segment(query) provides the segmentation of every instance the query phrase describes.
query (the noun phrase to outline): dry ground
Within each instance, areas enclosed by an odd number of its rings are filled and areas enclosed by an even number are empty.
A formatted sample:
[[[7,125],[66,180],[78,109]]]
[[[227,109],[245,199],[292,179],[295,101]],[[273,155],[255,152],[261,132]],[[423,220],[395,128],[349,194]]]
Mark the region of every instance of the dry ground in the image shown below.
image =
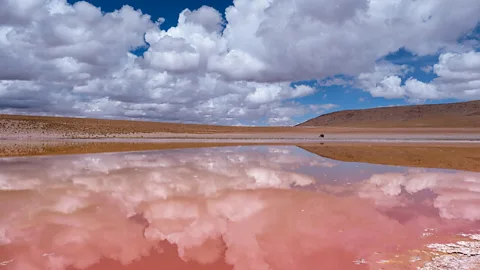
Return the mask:
[[[116,120],[52,117],[10,115],[0,115],[0,138],[37,140],[42,139],[75,138],[93,138],[114,137],[143,138],[141,137],[156,138],[175,137],[179,138],[192,137],[242,137],[246,138],[267,137],[281,138],[286,137],[313,137],[318,138],[319,134],[324,134],[328,137],[339,135],[350,135],[355,134],[368,136],[372,134],[480,134],[480,127],[476,128],[362,128],[340,127],[241,127],[183,124],[152,122]]]
[[[263,144],[267,143],[254,143],[251,139],[316,138],[322,133],[326,135],[326,139],[379,138],[385,137],[404,138],[415,138],[422,137],[435,138],[439,136],[470,137],[480,137],[480,128],[362,128],[340,127],[240,127],[200,125],[114,120],[8,115],[0,115],[0,156],[20,156],[91,153],[147,150],[220,146]],[[363,143],[327,143],[323,145],[317,144],[304,144],[298,145],[310,152],[329,158],[344,161],[361,162],[394,165],[443,168],[480,171],[480,144],[457,145],[449,144],[430,144],[426,145]],[[183,142],[167,143],[138,141],[134,142],[85,142],[58,140],[64,138],[99,138],[97,137],[138,138],[212,138],[228,139],[241,138],[250,139],[240,143],[209,143]],[[288,144],[276,142],[276,145]]]
[[[353,144],[343,143],[341,144],[309,145],[301,145],[300,147],[312,153],[328,158],[346,162],[357,162],[377,164],[432,168],[438,168],[464,170],[480,172],[480,145],[440,144],[426,144],[422,145],[418,144]]]
[[[296,129],[289,127],[245,127],[185,124],[155,122],[99,119],[81,118],[53,117],[13,115],[0,115],[0,134],[11,133],[30,133],[35,132],[39,135],[48,133],[67,137],[72,136],[80,136],[84,135],[95,136],[120,135],[127,135],[137,133],[175,133],[202,134],[222,133],[255,132],[283,132]]]

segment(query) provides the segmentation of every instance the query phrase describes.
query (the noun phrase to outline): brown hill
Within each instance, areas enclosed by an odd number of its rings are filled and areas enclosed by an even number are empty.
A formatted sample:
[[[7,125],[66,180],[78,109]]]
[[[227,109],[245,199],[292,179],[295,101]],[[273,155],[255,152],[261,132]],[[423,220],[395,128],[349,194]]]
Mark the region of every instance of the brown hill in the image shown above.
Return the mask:
[[[480,100],[466,102],[443,104],[425,105],[405,106],[387,107],[357,110],[348,110],[330,113],[309,120],[296,126],[311,127],[325,126],[338,127],[420,127],[452,127],[459,128],[463,127],[467,128],[480,127]]]

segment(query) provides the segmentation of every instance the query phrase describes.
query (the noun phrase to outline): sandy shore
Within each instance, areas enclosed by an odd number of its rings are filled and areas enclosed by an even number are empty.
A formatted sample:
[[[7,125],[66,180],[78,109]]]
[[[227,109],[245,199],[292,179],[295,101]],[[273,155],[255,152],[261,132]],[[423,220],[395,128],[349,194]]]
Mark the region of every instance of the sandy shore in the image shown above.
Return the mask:
[[[363,143],[359,144],[350,143],[336,144],[327,144],[322,145],[312,144],[297,145],[305,150],[318,155],[328,158],[346,162],[356,162],[389,165],[413,167],[437,168],[463,170],[480,172],[480,144],[471,145],[454,143],[440,143],[420,144],[416,143],[402,144],[378,143],[374,144]]]
[[[366,128],[332,127],[239,127],[177,124],[134,121],[127,121],[49,117],[0,115],[0,157],[13,156],[48,155],[169,149],[182,148],[242,145],[297,145],[313,153],[334,159],[356,162],[365,162],[395,165],[432,167],[480,171],[480,128]]]
[[[18,130],[0,130],[0,141],[47,141],[81,140],[91,142],[95,141],[110,142],[213,142],[239,142],[243,141],[260,142],[284,142],[293,143],[305,141],[314,142],[379,142],[384,141],[413,142],[413,141],[425,143],[432,141],[454,141],[458,142],[469,141],[476,141],[480,142],[480,129],[383,129],[331,128],[327,129],[323,132],[317,128],[313,129],[307,128],[285,128],[287,131],[277,131],[272,127],[272,131],[258,132],[214,133],[209,134],[189,133],[156,132],[146,133],[139,132],[125,133],[111,133],[103,135],[76,133],[66,136],[54,131],[26,130],[22,129]]]
[[[480,139],[480,128],[464,128],[460,127],[450,128],[413,127],[407,128],[375,127],[366,128],[356,127],[260,127],[199,125],[117,120],[70,118],[58,117],[25,116],[13,115],[0,115],[0,138],[12,140],[17,139],[28,140],[88,138],[184,138],[207,139],[312,139],[319,138],[320,134],[324,134],[326,139],[359,139],[408,138],[427,139],[431,138],[440,139]]]
[[[185,141],[171,142],[148,142],[136,141],[132,142],[118,141],[73,141],[69,140],[57,141],[5,141],[0,141],[0,157],[50,155],[77,154],[155,150],[189,148],[214,147],[247,145],[295,145],[307,151],[328,158],[348,162],[359,162],[389,165],[463,170],[480,172],[480,144],[471,144],[446,142],[416,143],[392,143],[388,142],[364,143],[353,143],[349,142],[335,143],[323,143],[301,142],[292,143],[283,141],[275,142],[256,142],[252,141],[226,142],[189,142]]]

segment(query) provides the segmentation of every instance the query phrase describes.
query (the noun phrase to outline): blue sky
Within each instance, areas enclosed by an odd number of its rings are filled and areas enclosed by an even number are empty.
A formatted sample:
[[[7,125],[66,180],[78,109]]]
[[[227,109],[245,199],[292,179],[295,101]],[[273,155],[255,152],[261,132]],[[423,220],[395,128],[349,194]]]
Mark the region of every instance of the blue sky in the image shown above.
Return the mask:
[[[324,112],[326,113],[343,110],[360,109],[402,105],[415,105],[416,103],[409,102],[402,98],[388,99],[381,97],[374,97],[369,93],[358,88],[344,85],[340,86],[321,86],[317,88],[320,90],[313,95],[297,99],[298,102],[309,105],[320,104],[327,102],[338,105],[338,107],[333,108]],[[424,82],[430,82],[437,77],[433,72],[426,72],[422,70],[423,67],[432,66],[438,62],[439,54],[420,57],[415,55],[404,49],[398,51],[390,54],[379,60],[384,60],[396,65],[407,65],[413,68],[411,72],[406,73],[402,79],[403,83],[408,78],[412,77]],[[452,99],[432,100],[422,100],[422,104],[433,104],[459,102],[459,100]],[[309,119],[318,116],[314,113],[310,113],[295,120],[301,122],[305,117]]]
[[[120,8],[124,5],[129,5],[151,16],[153,21],[163,17],[165,21],[161,26],[162,30],[177,26],[178,15],[181,11],[187,8],[191,10],[197,9],[204,5],[210,6],[223,13],[228,6],[232,5],[233,1],[211,0],[204,0],[200,1],[188,0],[167,1],[129,0],[89,0],[87,1],[100,8],[105,12],[110,12]],[[302,104],[317,104],[330,103],[338,105],[338,107],[325,111],[328,112],[349,109],[357,109],[397,105],[409,105],[411,103],[402,98],[394,99],[387,99],[380,97],[373,97],[368,93],[357,88],[346,86],[332,86],[330,87],[320,87],[316,93],[310,96],[293,100]],[[424,82],[431,82],[436,76],[431,72],[427,73],[421,70],[422,67],[433,66],[438,60],[439,54],[419,57],[404,49],[401,49],[396,52],[390,54],[382,59],[397,65],[410,65],[414,70],[406,74],[403,81],[410,77],[416,78]],[[444,103],[455,102],[455,99],[445,99],[441,100],[423,100],[422,103],[430,104],[433,103]],[[313,113],[298,117],[296,121],[301,121],[307,118],[317,116]],[[470,37],[475,34],[477,39],[480,32],[480,26],[477,29],[466,35]],[[135,53],[141,55],[145,49],[141,48]],[[71,0],[68,1],[72,4],[79,1]],[[306,84],[313,85],[311,82]]]
[[[366,0],[323,1],[311,0],[239,0],[234,1],[205,0],[201,1],[95,0],[82,1],[60,0],[43,5],[30,5],[44,0],[34,0],[7,5],[9,16],[0,21],[0,34],[9,32],[7,44],[0,39],[0,50],[8,54],[0,56],[0,83],[1,113],[26,113],[118,118],[141,118],[146,120],[222,124],[270,125],[292,125],[323,113],[341,110],[412,104],[442,103],[480,99],[480,2],[476,0],[459,0],[450,6],[443,2],[401,1],[370,2]],[[109,16],[126,5],[142,12],[128,11]],[[185,21],[177,25],[179,14],[187,8],[192,11],[185,14]],[[165,20],[159,29],[153,24],[159,17]],[[218,26],[222,18],[226,23],[228,31]],[[143,14],[151,16],[151,21],[144,18]],[[66,8],[69,12],[55,13]],[[102,9],[99,14],[94,7]],[[403,10],[418,10],[409,13]]]
[[[88,2],[98,7],[101,7],[102,11],[109,12],[119,9],[124,5],[129,5],[136,9],[140,9],[144,13],[149,14],[152,18],[153,21],[163,17],[165,21],[160,28],[165,29],[177,25],[178,16],[180,12],[187,8],[191,10],[197,9],[204,5],[212,7],[223,13],[228,6],[232,5],[233,1],[217,0],[203,0],[199,1],[193,0],[188,1],[184,0],[169,1],[157,0],[88,0]],[[80,2],[75,0],[68,0],[69,3]]]

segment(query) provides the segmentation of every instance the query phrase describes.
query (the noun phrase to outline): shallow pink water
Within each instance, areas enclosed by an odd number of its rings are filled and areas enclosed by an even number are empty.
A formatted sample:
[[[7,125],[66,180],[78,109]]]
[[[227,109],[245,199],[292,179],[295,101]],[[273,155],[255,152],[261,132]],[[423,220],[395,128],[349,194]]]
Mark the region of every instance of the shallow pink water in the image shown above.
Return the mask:
[[[294,147],[230,147],[221,148],[49,157],[0,159],[0,268],[11,269],[273,269],[414,269],[415,264],[381,263],[397,256],[402,259],[413,250],[425,249],[426,244],[452,241],[456,234],[480,231],[480,173],[427,169],[419,169],[339,162],[312,155]]]

